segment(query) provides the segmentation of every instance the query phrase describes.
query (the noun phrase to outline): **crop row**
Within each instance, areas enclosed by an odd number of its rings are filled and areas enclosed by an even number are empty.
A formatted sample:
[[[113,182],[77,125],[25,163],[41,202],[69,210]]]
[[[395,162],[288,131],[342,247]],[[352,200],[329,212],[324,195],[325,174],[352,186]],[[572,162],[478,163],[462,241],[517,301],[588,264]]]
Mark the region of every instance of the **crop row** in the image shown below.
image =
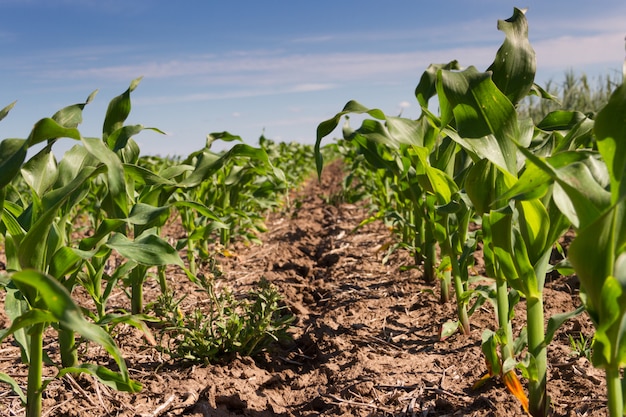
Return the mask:
[[[544,417],[551,411],[547,394],[547,348],[560,324],[584,309],[595,325],[592,364],[606,371],[609,415],[622,417],[624,408],[622,369],[626,361],[626,177],[626,86],[619,84],[604,107],[597,112],[551,111],[535,122],[529,115],[525,100],[531,95],[549,103],[557,99],[534,83],[536,64],[534,51],[528,40],[528,24],[524,13],[516,8],[512,17],[498,22],[498,27],[506,36],[491,65],[483,72],[472,66],[462,69],[457,61],[431,65],[423,74],[414,92],[423,114],[416,120],[389,115],[351,100],[340,113],[318,125],[316,146],[318,173],[322,168],[321,142],[345,119],[343,138],[336,144],[350,165],[349,179],[360,176],[361,191],[369,196],[377,210],[370,220],[383,219],[392,226],[400,241],[391,250],[400,247],[410,250],[430,282],[440,277],[442,303],[452,299],[452,288],[459,318],[441,328],[443,338],[457,331],[469,335],[471,314],[486,301],[494,304],[498,330],[482,332],[482,350],[489,367],[486,378],[499,377],[532,417]],[[556,269],[563,273],[575,272],[580,279],[582,308],[544,319],[543,292],[547,273]],[[511,323],[514,306],[525,299],[526,317],[524,330],[514,335]],[[576,236],[558,264],[549,263],[554,250],[560,248],[559,240],[570,229]],[[470,277],[474,250],[481,244],[487,277]],[[364,119],[356,130],[349,125],[350,114]],[[528,397],[519,380],[519,372],[528,380]],[[435,115],[428,103],[435,99],[440,111]]]
[[[56,379],[68,373],[87,373],[118,390],[135,392],[142,387],[130,378],[120,351],[110,334],[119,323],[134,326],[150,334],[146,322],[162,321],[170,342],[163,348],[174,357],[202,361],[212,360],[220,354],[237,351],[249,355],[285,333],[292,318],[279,304],[280,294],[264,281],[249,302],[242,302],[225,293],[216,293],[213,280],[220,270],[212,266],[214,252],[226,253],[233,239],[255,242],[265,229],[263,222],[267,213],[289,203],[288,194],[313,168],[313,148],[309,145],[276,143],[261,136],[258,148],[243,143],[240,137],[224,132],[207,135],[206,146],[184,158],[143,157],[133,137],[149,127],[124,124],[131,108],[130,95],[140,82],[137,78],[124,93],[111,100],[104,119],[101,139],[85,137],[78,130],[84,108],[96,96],[94,91],[85,102],[69,106],[37,122],[26,139],[6,139],[0,142],[0,232],[6,260],[6,272],[0,275],[0,283],[5,292],[4,307],[12,325],[0,333],[0,341],[12,335],[29,367],[26,394],[12,377],[0,373],[0,381],[8,383],[24,402],[29,416],[40,416],[42,393],[50,380],[42,378],[42,363],[51,361],[43,350],[43,332],[51,326],[58,336],[60,363],[56,364]],[[211,302],[208,312],[196,310],[189,320],[179,317],[178,303],[168,286],[166,267],[178,266],[199,289],[206,291]],[[77,343],[88,341],[102,346],[116,362],[118,371],[79,360]],[[157,317],[147,314],[143,293],[144,283],[154,275],[162,293],[152,311],[162,313]],[[130,297],[130,311],[111,310],[107,303],[113,291],[125,291]],[[179,219],[185,236],[171,243],[161,231],[172,219]],[[77,141],[58,161],[54,154],[54,144],[63,137]],[[72,295],[78,286],[90,297],[93,310],[77,305]],[[235,143],[227,152],[215,152],[210,148],[215,140]],[[0,111],[0,120],[8,115],[13,103]]]

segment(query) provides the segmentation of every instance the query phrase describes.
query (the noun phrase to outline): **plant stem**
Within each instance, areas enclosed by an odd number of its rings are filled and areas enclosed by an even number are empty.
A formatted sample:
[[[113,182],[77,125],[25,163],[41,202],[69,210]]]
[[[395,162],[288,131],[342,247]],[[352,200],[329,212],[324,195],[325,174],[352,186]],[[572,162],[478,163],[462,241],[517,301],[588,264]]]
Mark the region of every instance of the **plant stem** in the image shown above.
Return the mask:
[[[548,409],[548,405],[546,388],[547,376],[547,350],[544,341],[545,336],[544,325],[544,317],[542,293],[538,296],[534,296],[527,299],[527,306],[528,346],[529,352],[534,358],[536,366],[536,378],[530,378],[528,383],[529,397],[529,412],[534,417],[543,417],[547,415]]]
[[[467,303],[463,300],[463,296],[465,291],[465,287],[463,283],[459,266],[458,259],[451,256],[450,259],[452,267],[452,275],[453,275],[458,317],[465,335],[470,335],[470,325],[467,310]]]
[[[77,365],[78,361],[78,357],[76,348],[75,343],[75,334],[73,330],[67,329],[60,324],[58,333],[59,335],[59,347],[61,358],[61,362],[63,367],[73,367]]]
[[[513,353],[511,345],[513,340],[512,331],[512,327],[509,318],[509,307],[508,288],[506,279],[500,277],[496,279],[496,295],[497,307],[498,323],[500,331],[505,338],[504,342],[501,346],[501,353],[503,362],[513,357]]]
[[[132,314],[141,314],[143,311],[143,286],[145,275],[147,271],[147,267],[142,265],[138,265],[130,272],[131,288],[131,310]]]
[[[457,312],[458,318],[463,330],[463,334],[468,335],[470,334],[470,325],[467,310],[467,304],[463,299],[465,288],[461,274],[458,258],[451,247],[453,247],[449,236],[446,236],[446,239],[441,243],[442,257],[446,256],[450,262],[450,269],[444,271],[444,279],[442,282],[442,303],[443,301],[444,284],[446,286],[446,292],[450,285],[451,279],[453,279],[454,285],[457,308]]]
[[[622,384],[619,367],[606,368],[607,395],[609,415],[612,417],[623,417],[623,403]]]
[[[34,324],[31,330],[30,351],[30,362],[28,370],[27,389],[27,407],[26,417],[40,417],[42,412],[42,396],[43,386],[42,379],[43,357],[43,333],[45,328],[43,323]]]
[[[424,265],[424,277],[427,282],[434,282],[436,277],[436,243],[432,226],[424,219],[420,233],[422,237],[422,242]]]
[[[551,244],[535,265],[536,288],[529,289],[534,292],[528,296],[526,302],[528,345],[529,353],[534,357],[536,369],[536,378],[530,378],[528,387],[529,391],[529,410],[532,416],[537,417],[542,417],[547,416],[549,410],[547,392],[547,348],[545,344],[544,310],[543,299],[543,291],[547,269],[552,251]]]
[[[159,265],[157,275],[158,273],[158,279],[161,293],[164,294],[168,292],[168,287],[166,277],[166,266],[160,266]]]
[[[450,289],[452,278],[451,279],[452,273],[451,269],[447,268],[443,271],[440,286],[440,303],[443,304],[447,303],[450,299]]]

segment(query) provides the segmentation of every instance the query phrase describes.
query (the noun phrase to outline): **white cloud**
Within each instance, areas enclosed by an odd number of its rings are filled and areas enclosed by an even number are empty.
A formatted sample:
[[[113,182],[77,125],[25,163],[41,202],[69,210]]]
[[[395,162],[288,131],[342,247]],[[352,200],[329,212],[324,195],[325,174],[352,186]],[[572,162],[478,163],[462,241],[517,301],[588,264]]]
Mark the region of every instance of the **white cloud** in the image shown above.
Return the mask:
[[[533,45],[537,55],[537,60],[540,67],[558,68],[563,67],[574,67],[588,65],[607,64],[616,67],[621,66],[624,56],[624,32],[610,32],[598,35],[577,37],[569,36],[564,36],[545,40],[537,42]]]
[[[139,59],[126,65],[102,65],[103,62],[113,62],[107,56],[125,54],[122,49],[131,47],[99,47],[96,51],[70,50],[65,52],[63,60],[45,62],[42,68],[40,57],[33,56],[27,66],[24,56],[18,60],[23,69],[30,68],[34,78],[70,79],[75,83],[79,78],[98,84],[103,80],[127,82],[141,75],[147,80],[168,80],[168,84],[180,92],[136,100],[152,104],[188,102],[282,94],[302,93],[329,90],[353,84],[376,83],[397,83],[407,79],[416,79],[432,63],[444,63],[456,59],[464,66],[472,65],[484,70],[492,61],[503,36],[490,27],[488,32],[483,21],[469,21],[451,31],[449,27],[440,26],[423,38],[417,49],[391,52],[357,52],[295,53],[284,50],[240,50],[222,54],[183,55],[179,52],[174,56],[150,59]],[[621,20],[616,17],[606,20],[591,20],[579,22],[585,30],[583,34],[548,37],[543,34],[540,40],[533,41],[539,68],[564,69],[598,64],[620,66],[623,55],[623,36]],[[346,35],[354,41],[371,38],[411,39],[421,32],[417,31],[394,31],[374,34],[354,33]],[[295,43],[330,42],[343,37],[335,34],[296,39]],[[455,40],[449,33],[470,33]],[[457,41],[454,47],[446,47],[447,42]],[[558,33],[573,33],[562,28]],[[480,46],[467,47],[472,42]],[[433,50],[433,44],[440,46]]]

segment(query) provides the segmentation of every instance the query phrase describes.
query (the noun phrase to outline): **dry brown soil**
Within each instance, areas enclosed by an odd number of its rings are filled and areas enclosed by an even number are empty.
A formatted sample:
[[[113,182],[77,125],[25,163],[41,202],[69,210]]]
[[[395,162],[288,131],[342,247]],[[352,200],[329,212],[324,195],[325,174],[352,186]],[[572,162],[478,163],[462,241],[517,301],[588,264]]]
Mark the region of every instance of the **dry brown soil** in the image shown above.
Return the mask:
[[[263,245],[235,245],[233,257],[219,259],[226,276],[221,284],[243,294],[263,276],[277,286],[297,319],[291,331],[294,340],[256,358],[238,357],[210,366],[181,366],[160,353],[134,328],[118,328],[115,336],[125,355],[132,377],[144,385],[140,394],[117,393],[87,377],[67,377],[51,382],[44,394],[44,416],[55,416],[309,416],[524,416],[518,402],[497,379],[474,391],[472,386],[486,371],[480,347],[481,334],[484,328],[494,328],[494,312],[487,303],[471,317],[472,329],[470,337],[457,334],[441,342],[438,336],[441,324],[455,317],[454,304],[440,305],[438,288],[423,281],[418,269],[401,270],[410,263],[410,258],[398,252],[384,265],[380,247],[391,239],[388,229],[376,222],[352,232],[369,213],[361,206],[340,203],[328,204],[329,197],[339,190],[341,167],[332,165],[325,169],[322,183],[312,180],[292,198],[292,210],[268,216],[268,232],[262,236]],[[574,355],[567,336],[591,335],[593,330],[586,316],[582,315],[564,324],[549,348],[549,391],[554,416],[606,416],[604,373],[593,368],[585,358]],[[574,309],[579,303],[577,283],[575,277],[552,277],[545,291],[546,316]],[[0,345],[0,371],[13,376],[25,387],[27,367],[20,362],[19,349],[9,340]],[[24,409],[17,397],[4,385],[0,385],[0,416],[23,415]],[[169,275],[170,285],[180,294],[188,293],[187,307],[198,301],[186,277],[172,269]],[[101,349],[90,348],[81,353],[84,361],[110,363]],[[128,307],[128,300],[122,292],[111,297],[110,307]],[[146,298],[151,301],[158,293],[158,285],[152,280],[146,283]],[[181,238],[183,231],[174,222],[166,232],[173,239]],[[57,349],[51,332],[44,344],[52,358]],[[524,313],[521,305],[514,323],[519,328]],[[0,326],[7,327],[7,318],[1,313]],[[77,299],[87,299],[77,292]]]

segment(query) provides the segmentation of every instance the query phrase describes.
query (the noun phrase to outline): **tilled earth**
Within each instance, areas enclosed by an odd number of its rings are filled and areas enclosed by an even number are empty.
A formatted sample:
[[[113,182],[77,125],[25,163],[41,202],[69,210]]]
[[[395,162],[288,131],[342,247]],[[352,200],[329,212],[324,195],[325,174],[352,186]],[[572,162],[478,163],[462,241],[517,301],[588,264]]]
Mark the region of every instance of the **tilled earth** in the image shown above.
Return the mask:
[[[117,393],[87,377],[68,377],[50,382],[44,394],[44,416],[253,416],[525,416],[518,402],[497,379],[473,391],[472,386],[486,371],[480,345],[482,330],[495,327],[494,313],[488,302],[471,317],[472,331],[469,337],[456,334],[442,341],[439,337],[441,324],[455,317],[455,304],[440,305],[438,286],[424,282],[418,269],[402,268],[411,265],[410,257],[396,252],[385,265],[381,248],[392,239],[388,230],[378,222],[353,230],[368,214],[364,207],[336,202],[342,173],[339,165],[327,166],[320,184],[314,179],[292,197],[292,210],[270,216],[266,223],[269,231],[262,236],[263,245],[235,245],[232,256],[218,259],[225,275],[221,284],[244,294],[264,277],[277,286],[297,320],[291,331],[294,339],[256,358],[236,357],[208,366],[181,366],[159,352],[136,329],[119,327],[115,336],[125,355],[132,377],[144,385],[140,394]],[[581,315],[564,324],[549,347],[549,392],[554,416],[606,416],[604,374],[573,353],[568,336],[589,336],[594,332],[587,317]],[[546,316],[575,309],[579,304],[577,280],[573,277],[552,277],[545,291]],[[13,376],[25,387],[27,367],[20,362],[19,349],[8,340],[0,345],[0,371]],[[178,295],[188,294],[183,308],[192,308],[198,297],[184,275],[172,269],[167,277]],[[24,415],[24,407],[6,385],[0,385],[0,416]],[[90,348],[81,353],[84,361],[110,363],[100,348]],[[159,286],[152,280],[146,283],[146,300],[155,300]],[[110,300],[111,306],[128,308],[128,302],[122,291]],[[44,345],[53,359],[58,350],[51,332]],[[166,231],[173,240],[183,236],[183,230],[174,222]],[[6,315],[0,312],[0,326],[7,327]],[[481,259],[478,253],[476,271],[480,272]],[[78,301],[88,299],[77,290]],[[523,318],[523,305],[516,316]],[[54,369],[46,369],[47,375],[54,375]]]

